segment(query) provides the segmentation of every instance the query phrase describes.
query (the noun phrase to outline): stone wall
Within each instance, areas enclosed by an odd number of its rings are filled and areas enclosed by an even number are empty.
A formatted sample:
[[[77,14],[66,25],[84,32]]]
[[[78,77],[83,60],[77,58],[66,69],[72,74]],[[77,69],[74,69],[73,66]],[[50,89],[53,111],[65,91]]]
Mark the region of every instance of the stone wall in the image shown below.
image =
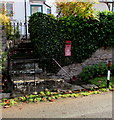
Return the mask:
[[[0,24],[0,53],[2,50],[2,26]],[[1,56],[0,55],[0,57],[1,57]]]
[[[5,52],[7,45],[6,40],[7,42],[6,37],[6,35],[2,25],[0,25],[0,81],[1,79],[0,84],[1,86],[2,84],[2,68],[1,70],[2,64],[2,56],[3,58],[2,54],[3,56],[2,52]],[[0,91],[2,91],[2,87],[0,86]]]
[[[2,26],[0,26],[0,67],[2,66],[1,60],[2,58],[1,51],[2,53]],[[0,68],[0,70],[0,93],[2,89],[1,85],[2,83],[1,79],[2,81],[2,74],[1,76],[2,72]]]
[[[7,43],[6,34],[4,28],[4,26],[2,25],[0,25],[0,59],[2,59],[3,55],[2,57],[3,54],[1,53],[6,52],[7,48]],[[4,63],[7,64],[7,61]],[[1,66],[1,65],[0,64],[0,66]]]
[[[2,29],[0,25],[0,53],[3,51],[2,50]],[[2,75],[1,74],[2,72],[0,68],[0,92],[2,90],[1,83],[2,85],[2,80],[1,82],[2,79]],[[1,54],[0,54],[0,59],[1,60],[2,57]],[[1,61],[0,61],[0,67],[1,65],[2,67]]]
[[[94,53],[92,54],[94,55],[90,56],[92,57],[86,60],[82,63],[72,64],[68,66],[64,66],[63,68],[69,73],[71,77],[73,76],[77,76],[82,70],[83,67],[90,65],[96,64],[100,62],[108,62],[108,60],[111,60],[112,62],[112,49],[111,48],[103,49],[105,48],[101,48],[99,49]],[[57,74],[58,77],[67,80],[65,81],[69,80],[69,76],[61,69]]]
[[[2,25],[0,25],[0,51],[4,52],[7,46],[6,34],[5,33],[4,29]]]

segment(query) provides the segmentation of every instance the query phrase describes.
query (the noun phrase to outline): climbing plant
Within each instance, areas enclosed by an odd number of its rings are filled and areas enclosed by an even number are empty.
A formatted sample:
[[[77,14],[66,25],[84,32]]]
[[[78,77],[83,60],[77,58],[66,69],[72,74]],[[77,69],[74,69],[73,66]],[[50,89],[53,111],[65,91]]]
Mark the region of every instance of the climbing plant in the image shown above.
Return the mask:
[[[107,47],[112,47],[114,40],[113,36],[114,30],[114,13],[107,13],[101,12],[103,13],[99,13],[99,20],[97,20],[93,18],[88,19],[86,18],[81,18],[78,16],[68,16],[62,17],[58,19],[51,18],[51,17],[45,14],[40,13],[36,13],[31,16],[29,22],[29,30],[31,39],[34,45],[35,52],[37,57],[42,58],[54,58],[59,61],[59,62],[62,66],[77,62],[81,62],[91,56],[93,52],[95,52],[98,48],[102,47],[106,48]],[[71,40],[72,42],[72,56],[70,57],[65,57],[64,55],[65,41],[67,40]],[[48,63],[45,63],[48,67],[49,68],[48,64],[50,62],[46,62]]]

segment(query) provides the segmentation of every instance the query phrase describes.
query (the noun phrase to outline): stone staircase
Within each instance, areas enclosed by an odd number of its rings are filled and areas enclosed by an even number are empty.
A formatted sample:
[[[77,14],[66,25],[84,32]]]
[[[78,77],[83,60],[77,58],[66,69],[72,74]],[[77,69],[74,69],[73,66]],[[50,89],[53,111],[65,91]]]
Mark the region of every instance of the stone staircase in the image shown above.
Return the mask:
[[[17,92],[30,93],[36,91],[42,91],[46,89],[50,89],[50,90],[62,87],[63,83],[64,85],[64,81],[63,79],[59,79],[51,78],[47,75],[46,71],[45,71],[41,68],[39,68],[39,59],[37,59],[34,55],[34,51],[32,43],[29,41],[30,42],[25,42],[21,43],[14,47],[10,49],[10,75],[12,80],[14,84],[14,89],[17,94]]]

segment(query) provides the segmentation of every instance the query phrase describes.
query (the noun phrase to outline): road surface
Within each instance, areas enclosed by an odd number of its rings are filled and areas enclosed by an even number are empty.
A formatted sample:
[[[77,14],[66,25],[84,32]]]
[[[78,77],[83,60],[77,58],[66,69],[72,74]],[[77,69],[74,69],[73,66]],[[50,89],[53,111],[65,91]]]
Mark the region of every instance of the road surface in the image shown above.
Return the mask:
[[[10,107],[12,108],[3,109],[2,112],[2,117],[5,118],[112,118],[112,92],[106,92],[108,93],[104,93],[95,95],[85,96],[87,97],[71,98],[59,99],[53,102],[43,102],[37,103],[25,104],[20,104],[16,106]]]

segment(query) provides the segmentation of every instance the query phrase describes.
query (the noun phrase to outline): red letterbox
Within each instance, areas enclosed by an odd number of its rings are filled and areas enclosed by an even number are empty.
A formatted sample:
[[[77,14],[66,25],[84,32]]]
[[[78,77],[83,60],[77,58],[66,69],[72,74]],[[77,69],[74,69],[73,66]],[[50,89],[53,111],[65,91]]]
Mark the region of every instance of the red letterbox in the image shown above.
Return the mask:
[[[65,56],[71,56],[71,46],[72,42],[70,41],[66,41],[65,50]]]

